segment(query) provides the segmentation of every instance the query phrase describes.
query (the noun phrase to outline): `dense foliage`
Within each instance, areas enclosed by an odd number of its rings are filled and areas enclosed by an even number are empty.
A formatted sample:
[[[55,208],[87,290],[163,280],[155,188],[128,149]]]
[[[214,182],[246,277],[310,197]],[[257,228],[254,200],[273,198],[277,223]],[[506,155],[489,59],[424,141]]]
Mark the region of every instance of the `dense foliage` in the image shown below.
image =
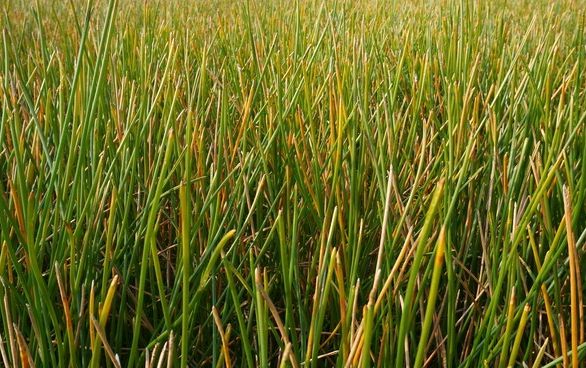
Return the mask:
[[[586,54],[584,1],[361,1],[339,0],[137,1],[129,0],[47,1],[6,0],[2,4],[0,55],[0,354],[5,366],[193,366],[482,367],[579,365],[579,356],[586,358],[583,296],[586,253]]]

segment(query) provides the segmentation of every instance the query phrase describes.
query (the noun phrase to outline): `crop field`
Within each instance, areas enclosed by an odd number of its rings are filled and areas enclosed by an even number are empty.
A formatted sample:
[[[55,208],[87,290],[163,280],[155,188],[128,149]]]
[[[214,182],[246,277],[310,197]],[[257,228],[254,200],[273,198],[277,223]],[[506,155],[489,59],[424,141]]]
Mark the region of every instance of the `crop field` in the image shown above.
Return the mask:
[[[392,0],[166,0],[3,0],[0,10],[0,366],[13,367],[466,367],[585,367],[586,215],[586,1]]]

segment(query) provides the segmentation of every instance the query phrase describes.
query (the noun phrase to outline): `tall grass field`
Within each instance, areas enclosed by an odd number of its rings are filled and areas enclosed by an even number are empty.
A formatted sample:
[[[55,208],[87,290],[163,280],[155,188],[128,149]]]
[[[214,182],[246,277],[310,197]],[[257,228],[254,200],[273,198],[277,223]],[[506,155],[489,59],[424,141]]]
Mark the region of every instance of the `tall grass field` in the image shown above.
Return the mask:
[[[392,0],[3,0],[0,11],[0,367],[338,367],[495,367],[586,367],[586,1]]]

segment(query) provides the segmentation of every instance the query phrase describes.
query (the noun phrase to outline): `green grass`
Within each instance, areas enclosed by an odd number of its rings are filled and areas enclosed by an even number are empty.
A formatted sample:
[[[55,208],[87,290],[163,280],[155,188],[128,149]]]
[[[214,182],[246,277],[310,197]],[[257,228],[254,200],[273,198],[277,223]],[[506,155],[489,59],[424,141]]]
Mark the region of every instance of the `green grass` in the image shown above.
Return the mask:
[[[418,2],[326,0],[152,1],[119,0],[53,1],[6,0],[2,4],[0,54],[0,365],[19,367],[209,366],[214,367],[442,367],[579,366],[586,357],[584,283],[586,260],[586,5],[583,1],[464,1]]]

